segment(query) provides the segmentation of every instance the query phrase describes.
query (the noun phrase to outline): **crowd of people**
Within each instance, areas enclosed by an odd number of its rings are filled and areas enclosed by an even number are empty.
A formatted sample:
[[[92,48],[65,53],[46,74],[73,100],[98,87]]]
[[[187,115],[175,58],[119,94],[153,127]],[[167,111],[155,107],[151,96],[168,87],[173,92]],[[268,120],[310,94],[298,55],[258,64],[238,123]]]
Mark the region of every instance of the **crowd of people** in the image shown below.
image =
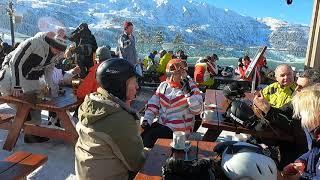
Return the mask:
[[[233,70],[227,69],[222,70],[217,66],[218,56],[214,54],[199,59],[194,66],[194,71],[190,74],[187,60],[188,56],[181,50],[176,52],[163,50],[151,52],[143,61],[139,60],[135,44],[134,27],[133,22],[124,22],[123,31],[118,40],[118,46],[116,52],[112,52],[108,45],[98,47],[94,36],[86,23],[82,23],[69,37],[62,28],[55,32],[41,32],[22,42],[14,48],[1,41],[0,52],[1,67],[0,74],[0,89],[1,95],[19,96],[32,91],[41,91],[40,80],[43,76],[52,96],[58,96],[59,85],[72,85],[72,79],[79,78],[81,83],[76,92],[77,97],[83,101],[76,113],[79,120],[76,126],[79,137],[75,147],[75,165],[77,179],[125,179],[132,178],[137,171],[143,166],[147,152],[146,148],[152,148],[158,138],[172,138],[174,131],[184,131],[189,138],[194,131],[195,116],[200,114],[204,109],[204,100],[203,93],[198,87],[217,88],[214,79],[218,74],[229,76],[233,74]],[[295,142],[276,141],[271,143],[261,139],[261,143],[268,145],[280,146],[281,160],[277,167],[283,177],[298,177],[307,179],[320,178],[319,146],[320,132],[320,84],[320,72],[313,69],[308,69],[296,76],[290,65],[281,63],[275,70],[275,78],[273,83],[256,92],[252,105],[252,110],[257,118],[266,120],[279,131],[285,132],[294,138]],[[131,102],[135,99],[139,87],[137,80],[143,76],[143,72],[153,72],[157,74],[160,83],[147,105],[142,119],[131,106]],[[252,76],[246,77],[247,70],[251,62],[248,56],[239,59],[238,67],[234,71],[241,77],[252,81]],[[26,143],[45,142],[48,138],[25,134],[24,139]],[[39,125],[41,118],[41,111],[32,110],[27,120]],[[266,67],[266,59],[263,55],[257,63],[258,72],[257,76],[259,82],[261,75],[260,70]],[[157,55],[161,56],[159,62],[154,59]],[[68,39],[72,43],[68,48],[67,44]],[[231,118],[241,118],[233,114]],[[56,117],[51,112],[50,117]]]

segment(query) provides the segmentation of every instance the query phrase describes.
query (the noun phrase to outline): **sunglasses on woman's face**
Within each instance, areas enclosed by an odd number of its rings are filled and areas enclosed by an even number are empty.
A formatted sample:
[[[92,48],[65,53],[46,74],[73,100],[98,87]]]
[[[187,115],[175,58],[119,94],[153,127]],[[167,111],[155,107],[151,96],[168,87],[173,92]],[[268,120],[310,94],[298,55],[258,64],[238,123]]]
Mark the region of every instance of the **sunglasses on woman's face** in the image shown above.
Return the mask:
[[[184,61],[182,61],[182,62],[174,64],[173,63],[170,67],[170,71],[177,71],[186,70],[184,71],[188,70],[188,67],[186,62]]]

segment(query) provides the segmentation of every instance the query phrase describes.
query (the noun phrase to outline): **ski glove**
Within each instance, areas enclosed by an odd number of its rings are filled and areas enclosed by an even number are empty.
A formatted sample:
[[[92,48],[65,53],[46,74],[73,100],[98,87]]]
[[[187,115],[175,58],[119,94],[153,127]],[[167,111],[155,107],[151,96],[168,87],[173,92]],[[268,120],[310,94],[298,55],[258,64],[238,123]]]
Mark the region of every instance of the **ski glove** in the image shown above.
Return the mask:
[[[146,129],[150,128],[150,125],[147,120],[143,120],[142,125],[141,123],[141,127],[144,129]]]

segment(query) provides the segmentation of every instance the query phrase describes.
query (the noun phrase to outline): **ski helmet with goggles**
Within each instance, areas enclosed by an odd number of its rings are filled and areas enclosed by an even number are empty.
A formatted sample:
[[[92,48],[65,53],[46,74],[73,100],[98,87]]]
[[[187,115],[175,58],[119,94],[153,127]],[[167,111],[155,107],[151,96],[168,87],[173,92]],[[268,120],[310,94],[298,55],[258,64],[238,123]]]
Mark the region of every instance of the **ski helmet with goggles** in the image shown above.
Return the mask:
[[[227,116],[230,117],[230,120],[239,124],[247,128],[253,128],[257,123],[257,118],[254,113],[252,109],[249,105],[242,101],[238,100],[234,100],[231,104],[231,106],[229,110],[227,112]]]
[[[134,66],[127,61],[127,60],[120,58],[112,58],[110,59],[105,61],[100,64],[97,69],[96,74],[96,78],[99,85],[99,86],[103,88],[113,95],[124,101],[125,101],[126,96],[126,92],[127,80],[132,77],[135,76],[141,77],[142,73],[141,68],[137,66],[139,65]]]
[[[277,180],[277,169],[276,164],[269,156],[265,155],[262,148],[248,143],[242,142],[235,142],[237,143],[232,143],[226,146],[222,154],[221,161],[221,167],[228,178],[233,179],[247,179],[258,180],[256,179],[263,180]]]
[[[166,67],[166,72],[167,76],[169,76],[181,70],[186,70],[184,71],[188,70],[188,66],[186,61],[179,59],[173,59],[169,61]]]
[[[237,98],[241,98],[246,96],[245,95],[244,92],[242,88],[238,83],[234,82],[230,84],[228,84],[223,88],[223,92],[224,96],[228,99],[233,100]]]

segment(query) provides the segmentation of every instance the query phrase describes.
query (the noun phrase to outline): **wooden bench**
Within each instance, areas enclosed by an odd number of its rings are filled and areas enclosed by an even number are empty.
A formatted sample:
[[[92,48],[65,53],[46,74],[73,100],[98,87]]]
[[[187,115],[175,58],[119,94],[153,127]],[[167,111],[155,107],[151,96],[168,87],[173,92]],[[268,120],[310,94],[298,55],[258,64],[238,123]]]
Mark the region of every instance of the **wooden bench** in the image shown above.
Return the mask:
[[[13,119],[16,113],[12,108],[0,108],[0,124],[3,123],[7,122]]]
[[[215,141],[216,139],[223,130],[230,131],[238,133],[242,133],[249,134],[255,137],[266,139],[273,139],[287,141],[294,141],[294,137],[280,131],[275,132],[270,129],[266,129],[262,131],[257,131],[243,127],[234,123],[226,122],[226,118],[224,116],[228,106],[227,100],[223,94],[222,90],[207,90],[206,93],[205,102],[208,104],[216,104],[217,106],[213,119],[209,120],[203,120],[202,126],[208,128],[208,130],[203,139],[207,141]],[[253,101],[254,95],[250,93],[246,93],[246,100]]]
[[[18,151],[1,161],[0,162],[0,179],[8,180],[23,179],[32,172],[45,163],[48,159],[47,155],[35,154],[28,152],[22,151]]]

